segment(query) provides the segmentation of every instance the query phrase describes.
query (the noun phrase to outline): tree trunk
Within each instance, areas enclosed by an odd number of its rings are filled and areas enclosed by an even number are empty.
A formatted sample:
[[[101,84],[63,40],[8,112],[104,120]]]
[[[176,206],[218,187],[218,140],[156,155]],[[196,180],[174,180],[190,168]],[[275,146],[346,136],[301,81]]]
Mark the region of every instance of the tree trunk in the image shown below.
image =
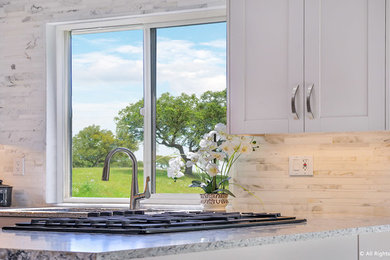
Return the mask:
[[[185,170],[184,174],[187,176],[192,177],[194,176],[193,171],[193,167],[186,167]]]

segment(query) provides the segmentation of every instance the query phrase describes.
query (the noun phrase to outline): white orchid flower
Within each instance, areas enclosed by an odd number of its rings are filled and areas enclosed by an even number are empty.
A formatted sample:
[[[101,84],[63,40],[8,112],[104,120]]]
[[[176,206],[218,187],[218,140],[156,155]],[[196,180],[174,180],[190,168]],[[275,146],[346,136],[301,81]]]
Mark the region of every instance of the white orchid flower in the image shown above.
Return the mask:
[[[189,168],[193,166],[195,164],[191,161],[187,161],[186,163],[186,167]]]
[[[234,138],[234,136],[232,135],[226,135],[226,140],[229,141],[233,140]]]
[[[216,142],[209,140],[206,139],[202,139],[199,144],[200,148],[200,151],[211,151],[217,148],[217,146]]]
[[[184,176],[184,173],[182,172],[177,172],[176,174],[176,178],[180,178]]]
[[[240,137],[234,136],[232,140],[230,141],[234,151],[238,151],[242,143]]]
[[[201,148],[205,148],[209,146],[210,145],[210,141],[205,139],[202,139],[199,144],[199,145]]]
[[[227,140],[227,136],[229,136],[225,133],[219,133],[219,139],[218,140],[222,141],[226,141]]]
[[[248,136],[240,136],[241,141],[242,143],[246,143],[250,144],[252,140],[253,139]]]
[[[252,146],[248,143],[243,143],[242,145],[241,143],[240,150],[239,149],[240,153],[245,154],[250,153],[252,150]]]
[[[174,178],[175,174],[175,170],[172,168],[168,168],[167,171],[167,176],[170,178]]]
[[[212,131],[208,133],[206,138],[211,141],[219,140],[219,133],[216,131]]]
[[[234,151],[232,143],[228,141],[226,141],[222,143],[219,147],[219,149],[226,153],[226,154],[231,155]]]
[[[185,175],[181,172],[179,171],[181,170],[177,171],[176,169],[168,168],[167,173],[168,177],[171,178],[180,178],[184,176]]]
[[[225,153],[219,152],[212,152],[210,153],[212,157],[220,161],[224,160],[226,156]]]
[[[190,152],[187,154],[187,157],[192,161],[190,162],[197,163],[199,159],[199,157],[200,157],[198,153]]]
[[[180,168],[184,166],[184,163],[182,159],[180,158],[182,157],[175,157],[177,158],[173,158],[169,160],[169,166],[172,167],[176,168]]]
[[[185,165],[181,157],[177,157],[169,160],[169,166],[167,170],[167,174],[169,178],[179,178],[184,176],[185,175],[181,172],[181,168]]]
[[[202,152],[201,154],[200,161],[202,164],[206,164],[213,159],[213,156],[209,153],[211,152]]]
[[[180,156],[170,160],[168,169],[167,170],[168,177],[175,179],[183,177],[184,175],[183,171],[185,167],[189,168],[195,166],[195,170],[205,172],[210,176],[209,181],[217,181],[216,175],[221,174],[221,179],[226,178],[229,174],[231,167],[239,156],[253,151],[253,137],[230,135],[226,133],[226,126],[220,123],[216,125],[214,130],[204,135],[199,144],[199,148],[197,152],[191,152],[187,153],[187,159],[185,162]],[[205,187],[206,183],[202,183],[201,186]],[[220,170],[219,167],[223,167]]]
[[[217,165],[213,163],[209,163],[206,168],[207,173],[212,177],[216,176],[219,172],[218,166]]]
[[[218,132],[219,133],[226,133],[226,125],[221,123],[219,123],[216,125],[215,126],[214,130]]]

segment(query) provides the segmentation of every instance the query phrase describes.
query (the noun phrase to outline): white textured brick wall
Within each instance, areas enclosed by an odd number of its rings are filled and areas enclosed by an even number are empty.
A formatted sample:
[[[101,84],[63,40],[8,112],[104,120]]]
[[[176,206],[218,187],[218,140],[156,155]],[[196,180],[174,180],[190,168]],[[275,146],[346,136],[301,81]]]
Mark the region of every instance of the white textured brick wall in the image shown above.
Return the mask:
[[[37,206],[45,203],[45,105],[46,88],[45,79],[45,23],[52,22],[141,14],[225,6],[225,0],[0,0],[0,179],[4,179],[6,183],[14,186],[14,206]],[[25,156],[26,162],[26,171],[25,176],[14,176],[12,172],[13,166],[13,159],[17,156]]]

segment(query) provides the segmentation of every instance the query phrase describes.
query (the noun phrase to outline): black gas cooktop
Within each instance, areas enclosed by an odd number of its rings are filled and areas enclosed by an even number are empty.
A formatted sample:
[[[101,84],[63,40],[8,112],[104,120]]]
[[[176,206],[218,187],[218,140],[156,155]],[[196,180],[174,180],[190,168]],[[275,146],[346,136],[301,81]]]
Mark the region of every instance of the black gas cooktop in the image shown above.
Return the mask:
[[[166,212],[154,214],[147,214],[143,211],[115,211],[111,212],[95,212],[89,213],[87,218],[46,218],[32,219],[31,222],[23,223],[18,223],[12,227],[3,227],[3,230],[45,231],[66,232],[100,233],[121,234],[145,234],[175,232],[218,229],[229,228],[259,226],[277,225],[306,222],[306,219],[298,219],[294,217],[281,216],[281,213],[242,213],[234,212],[230,213],[208,212]]]

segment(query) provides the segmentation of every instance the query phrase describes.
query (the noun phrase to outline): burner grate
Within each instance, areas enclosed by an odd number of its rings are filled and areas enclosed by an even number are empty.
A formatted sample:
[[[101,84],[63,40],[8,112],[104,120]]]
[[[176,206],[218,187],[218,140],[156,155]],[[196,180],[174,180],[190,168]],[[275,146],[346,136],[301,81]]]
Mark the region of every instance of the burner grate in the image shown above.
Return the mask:
[[[122,234],[145,234],[175,232],[188,231],[205,230],[240,227],[263,226],[306,222],[306,219],[297,219],[294,217],[281,216],[281,213],[242,213],[236,212],[228,213],[206,212],[167,212],[156,214],[148,215],[141,211],[116,211],[114,212],[98,212],[90,213],[87,218],[45,218],[33,219],[27,223],[18,223],[12,227],[3,227],[4,230],[50,231],[65,232],[107,233]]]

